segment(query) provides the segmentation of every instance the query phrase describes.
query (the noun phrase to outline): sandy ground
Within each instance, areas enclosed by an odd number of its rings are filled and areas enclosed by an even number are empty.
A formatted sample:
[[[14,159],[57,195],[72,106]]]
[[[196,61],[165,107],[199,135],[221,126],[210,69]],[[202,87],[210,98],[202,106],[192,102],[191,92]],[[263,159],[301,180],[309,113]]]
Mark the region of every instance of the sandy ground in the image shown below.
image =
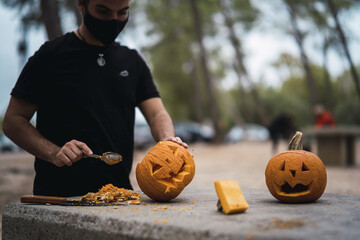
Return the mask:
[[[209,145],[200,143],[191,145],[189,149],[194,156],[196,167],[196,173],[191,185],[213,185],[214,180],[229,179],[237,180],[240,186],[244,188],[266,189],[264,172],[268,161],[272,156],[271,147],[270,142],[242,142],[240,143],[224,145]],[[22,153],[4,154],[0,154],[0,213],[6,204],[14,202],[19,202],[20,196],[26,194],[31,194],[34,175],[33,165],[34,161],[34,157],[24,152]],[[356,147],[356,162],[355,166],[350,168],[340,167],[327,167],[327,174],[328,180],[325,192],[330,193],[337,193],[360,194],[360,141],[358,141]],[[135,190],[139,190],[134,173],[137,163],[141,161],[146,154],[148,149],[141,151],[136,151],[134,157],[134,166],[131,173],[131,181]],[[286,144],[282,143],[278,151],[282,151],[286,149]],[[0,237],[1,235],[1,224],[0,226]]]

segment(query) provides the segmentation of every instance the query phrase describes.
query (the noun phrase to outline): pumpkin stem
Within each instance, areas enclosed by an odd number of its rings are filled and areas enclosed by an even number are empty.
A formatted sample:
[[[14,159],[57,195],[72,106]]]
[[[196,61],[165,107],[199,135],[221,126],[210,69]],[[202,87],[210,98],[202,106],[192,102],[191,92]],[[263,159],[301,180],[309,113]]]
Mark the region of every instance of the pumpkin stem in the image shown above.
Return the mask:
[[[297,130],[295,134],[292,138],[288,146],[288,150],[303,150],[302,136],[303,136],[302,132],[298,131]]]

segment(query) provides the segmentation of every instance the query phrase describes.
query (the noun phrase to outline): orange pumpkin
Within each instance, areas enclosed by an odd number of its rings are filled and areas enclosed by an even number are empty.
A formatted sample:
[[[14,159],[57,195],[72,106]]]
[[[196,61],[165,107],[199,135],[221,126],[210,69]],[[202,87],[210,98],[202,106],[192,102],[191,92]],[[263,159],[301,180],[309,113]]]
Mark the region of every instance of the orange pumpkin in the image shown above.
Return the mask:
[[[163,141],[154,146],[137,166],[136,171],[136,176],[140,189],[149,197],[157,201],[167,201],[173,199],[179,195],[182,191],[193,179],[195,172],[195,164],[192,156],[187,149],[176,143],[169,141]]]
[[[302,132],[296,132],[289,145],[288,151],[280,153],[271,158],[268,163],[265,172],[266,184],[271,194],[277,199],[283,202],[297,203],[302,202],[309,202],[314,201],[320,198],[324,191],[326,186],[327,180],[326,170],[324,165],[320,158],[314,154],[310,152],[302,150]]]

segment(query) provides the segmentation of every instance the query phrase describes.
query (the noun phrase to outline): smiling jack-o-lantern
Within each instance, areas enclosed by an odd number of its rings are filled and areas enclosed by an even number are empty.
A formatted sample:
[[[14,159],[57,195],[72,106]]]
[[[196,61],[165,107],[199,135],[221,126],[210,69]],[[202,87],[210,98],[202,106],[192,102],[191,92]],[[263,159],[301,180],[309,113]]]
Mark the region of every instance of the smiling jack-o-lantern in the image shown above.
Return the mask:
[[[190,183],[194,176],[195,172],[195,164],[192,155],[183,147],[176,143],[168,141],[159,142],[159,143],[151,149],[141,162],[137,165],[136,172],[136,177],[140,188],[146,195],[154,200],[161,201],[167,201],[177,197],[186,186]]]
[[[289,145],[289,150],[278,154],[271,158],[266,168],[265,174],[266,180],[266,184],[270,192],[274,197],[283,202],[290,202],[294,203],[303,202],[310,202],[319,199],[325,190],[327,179],[325,166],[319,157],[312,153],[302,150],[302,132],[296,132]]]

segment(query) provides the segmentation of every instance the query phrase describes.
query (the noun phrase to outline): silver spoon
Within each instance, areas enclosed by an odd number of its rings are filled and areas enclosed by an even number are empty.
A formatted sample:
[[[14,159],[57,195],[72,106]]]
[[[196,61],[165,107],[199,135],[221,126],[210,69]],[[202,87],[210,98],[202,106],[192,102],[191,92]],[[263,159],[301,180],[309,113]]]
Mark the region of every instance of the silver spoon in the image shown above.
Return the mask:
[[[90,155],[86,155],[86,157],[88,157],[100,159],[109,165],[113,165],[122,161],[122,156],[120,154],[112,152],[106,152],[101,155],[92,154]]]

